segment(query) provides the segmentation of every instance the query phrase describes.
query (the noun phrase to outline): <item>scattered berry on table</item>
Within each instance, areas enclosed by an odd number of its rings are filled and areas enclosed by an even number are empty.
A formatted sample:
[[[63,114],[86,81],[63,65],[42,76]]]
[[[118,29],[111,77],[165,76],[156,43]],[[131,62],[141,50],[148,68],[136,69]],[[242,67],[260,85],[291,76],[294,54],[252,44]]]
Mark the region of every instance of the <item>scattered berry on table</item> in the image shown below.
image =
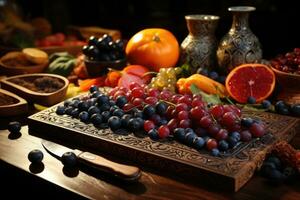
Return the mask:
[[[31,151],[30,151],[28,155],[28,160],[32,163],[38,163],[42,162],[44,156],[42,151],[38,150],[39,149],[35,149]]]
[[[61,163],[62,162],[64,166],[68,167],[72,167],[76,165],[77,163],[77,156],[72,152],[66,152],[62,155],[61,159]]]
[[[21,129],[21,123],[16,121],[12,121],[14,122],[11,122],[8,124],[8,128],[9,132],[14,133],[19,133]]]

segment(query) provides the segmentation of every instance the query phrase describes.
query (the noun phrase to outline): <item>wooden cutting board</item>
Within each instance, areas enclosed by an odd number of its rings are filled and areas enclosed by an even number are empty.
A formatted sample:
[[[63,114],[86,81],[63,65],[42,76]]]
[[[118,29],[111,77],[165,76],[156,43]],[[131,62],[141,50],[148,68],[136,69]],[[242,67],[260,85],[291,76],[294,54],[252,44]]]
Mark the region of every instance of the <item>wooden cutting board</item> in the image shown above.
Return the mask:
[[[295,118],[262,112],[245,111],[243,116],[249,116],[260,119],[266,122],[268,133],[263,137],[259,139],[255,139],[247,143],[241,143],[233,149],[219,157],[212,157],[206,150],[198,151],[185,145],[179,143],[173,140],[162,140],[154,141],[147,137],[138,137],[132,134],[124,135],[119,135],[111,132],[110,129],[99,129],[90,124],[86,124],[66,115],[60,116],[55,113],[57,105],[37,113],[29,117],[29,133],[35,133],[36,136],[70,142],[75,145],[81,146],[98,151],[101,151],[131,160],[142,166],[150,166],[180,176],[203,182],[209,186],[218,187],[223,190],[238,191],[253,175],[256,169],[260,167],[266,155],[271,149],[273,144],[279,140],[291,140],[296,133],[300,131],[299,120]]]

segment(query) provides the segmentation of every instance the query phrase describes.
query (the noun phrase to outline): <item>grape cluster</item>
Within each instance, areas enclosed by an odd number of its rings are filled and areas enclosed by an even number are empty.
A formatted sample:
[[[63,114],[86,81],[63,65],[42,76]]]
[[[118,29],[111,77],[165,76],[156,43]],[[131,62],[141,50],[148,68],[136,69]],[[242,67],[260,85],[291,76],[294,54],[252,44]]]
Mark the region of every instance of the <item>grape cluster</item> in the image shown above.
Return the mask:
[[[105,33],[102,37],[98,38],[94,36],[91,36],[88,41],[88,45],[83,46],[82,52],[89,60],[102,61],[113,61],[126,58],[125,57],[124,45],[124,41],[119,39],[115,41],[113,41],[112,37],[106,34]]]
[[[293,167],[288,165],[280,160],[280,158],[275,155],[271,154],[267,156],[263,163],[260,171],[262,176],[274,183],[281,183],[284,181],[289,181],[296,177],[297,176],[295,176],[297,172]]]
[[[279,55],[271,60],[271,63],[272,67],[284,72],[291,73],[300,74],[300,48],[296,48],[291,52],[287,52],[287,53],[283,55]]]
[[[159,72],[157,73],[156,77],[153,77],[149,86],[152,88],[155,88],[161,91],[161,90],[166,89],[170,91],[175,92],[177,79],[177,75],[179,75],[181,71],[181,68],[177,68],[160,68]]]
[[[127,130],[131,132],[143,132],[149,136],[152,140],[163,139],[174,139],[180,142],[198,150],[205,149],[209,150],[213,156],[218,156],[220,152],[224,152],[242,142],[248,142],[253,138],[259,138],[265,134],[264,124],[260,121],[250,118],[242,118],[240,109],[233,105],[217,105],[210,107],[203,101],[201,96],[197,95],[186,95],[176,94],[166,89],[160,90],[133,82],[129,85],[129,89],[122,87],[113,88],[108,95],[99,92],[97,87],[90,88],[90,94],[80,99],[74,98],[73,100],[64,102],[64,104],[57,107],[56,113],[60,115],[66,114],[77,118],[86,123],[91,122],[97,127],[108,127],[117,134],[119,130]]]

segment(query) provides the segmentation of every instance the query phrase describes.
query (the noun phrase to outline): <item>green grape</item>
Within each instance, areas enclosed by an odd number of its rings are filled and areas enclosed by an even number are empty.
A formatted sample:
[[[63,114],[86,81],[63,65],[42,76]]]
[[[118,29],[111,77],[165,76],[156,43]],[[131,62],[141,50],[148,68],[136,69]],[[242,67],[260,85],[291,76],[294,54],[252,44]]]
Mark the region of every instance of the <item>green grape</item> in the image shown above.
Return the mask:
[[[177,67],[174,69],[177,76],[178,75],[182,72],[182,69],[179,67]]]

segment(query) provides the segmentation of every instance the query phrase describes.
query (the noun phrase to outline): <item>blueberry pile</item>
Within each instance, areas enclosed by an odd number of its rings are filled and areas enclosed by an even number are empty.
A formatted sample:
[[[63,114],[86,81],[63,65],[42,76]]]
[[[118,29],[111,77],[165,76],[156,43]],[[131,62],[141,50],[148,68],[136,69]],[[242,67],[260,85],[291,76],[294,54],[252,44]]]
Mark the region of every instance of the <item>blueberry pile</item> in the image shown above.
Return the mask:
[[[300,104],[296,104],[290,105],[286,103],[283,101],[279,101],[275,103],[275,111],[280,114],[285,115],[290,115],[298,117],[300,117]]]
[[[210,78],[222,84],[225,84],[226,78],[226,76],[222,75],[215,71],[210,71],[210,72],[206,69],[202,69],[204,70],[201,70],[200,74],[201,74]]]
[[[82,50],[83,54],[90,60],[99,61],[114,61],[122,59],[126,58],[125,57],[125,53],[124,49],[125,45],[123,40],[119,39],[115,41],[113,41],[112,37],[106,34],[105,33],[102,37],[98,38],[94,36],[91,36],[88,41],[88,45],[85,45]]]
[[[265,160],[262,166],[260,171],[262,176],[263,176],[270,180],[271,182],[276,183],[281,183],[281,182],[290,180],[294,178],[297,172],[296,171],[293,167],[286,165],[276,156],[274,155],[269,155]]]
[[[168,90],[164,90],[160,91],[154,88],[143,86],[133,82],[129,85],[129,89],[122,87],[116,87],[111,90],[108,95],[100,92],[96,86],[90,87],[90,93],[83,97],[65,101],[64,104],[57,107],[56,112],[59,116],[65,114],[78,119],[85,123],[92,123],[95,127],[102,128],[110,128],[115,134],[123,134],[124,130],[128,133],[140,133],[154,140],[174,140],[198,150],[205,149],[209,151],[212,155],[217,156],[243,142],[248,142],[254,138],[262,137],[265,133],[264,125],[261,121],[254,119],[241,117],[241,110],[237,107],[233,105],[217,105],[210,107],[203,101],[201,96],[197,95],[187,95],[175,94]]]

